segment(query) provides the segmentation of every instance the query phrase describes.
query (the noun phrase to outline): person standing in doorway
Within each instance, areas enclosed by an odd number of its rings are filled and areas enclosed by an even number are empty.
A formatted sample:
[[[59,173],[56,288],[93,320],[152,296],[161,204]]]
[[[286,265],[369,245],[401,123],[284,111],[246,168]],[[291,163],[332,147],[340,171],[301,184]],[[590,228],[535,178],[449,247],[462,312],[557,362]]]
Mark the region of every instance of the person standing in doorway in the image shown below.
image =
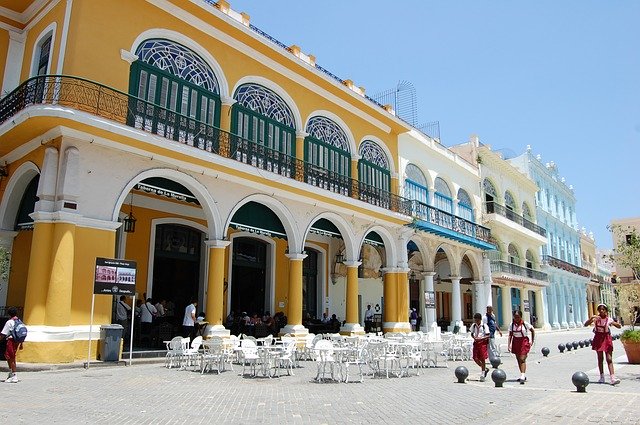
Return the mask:
[[[493,308],[490,304],[486,308],[486,314],[483,318],[482,322],[488,326],[490,334],[489,343],[489,355],[490,359],[493,358],[498,357],[497,346],[495,339],[495,333],[497,330],[501,338],[502,337],[502,333],[497,322],[495,315],[493,312]]]
[[[605,355],[610,375],[610,381],[611,385],[617,385],[621,381],[615,377],[612,357],[613,347],[613,341],[610,330],[610,325],[621,329],[621,325],[616,321],[608,316],[608,307],[604,304],[599,304],[597,308],[598,314],[593,316],[584,323],[584,326],[589,326],[594,322],[594,336],[592,344],[592,350],[596,351],[600,376],[599,383],[605,383],[605,379],[603,365],[603,359]]]
[[[521,375],[517,381],[523,384],[527,381],[526,374],[526,360],[532,344],[534,343],[535,333],[533,326],[529,323],[522,320],[522,313],[519,309],[513,312],[513,321],[509,328],[508,348],[511,353],[515,354]],[[528,337],[530,333],[531,338]]]
[[[195,333],[196,309],[198,303],[196,298],[193,298],[190,305],[186,306],[183,321],[183,337],[188,337],[193,338]]]
[[[145,303],[141,307],[141,331],[140,333],[141,337],[141,341],[146,339],[146,343],[149,347],[153,345],[152,340],[152,332],[153,318],[157,315],[157,311],[153,303],[151,298],[148,298]]]
[[[367,305],[367,309],[365,312],[365,317],[364,321],[365,325],[365,333],[369,333],[371,329],[374,313],[372,308],[371,305]]]
[[[116,305],[116,323],[121,325],[124,328],[123,333],[123,338],[125,347],[128,347],[130,332],[129,327],[130,323],[131,307],[125,302],[126,298],[125,295],[121,295],[117,304]]]

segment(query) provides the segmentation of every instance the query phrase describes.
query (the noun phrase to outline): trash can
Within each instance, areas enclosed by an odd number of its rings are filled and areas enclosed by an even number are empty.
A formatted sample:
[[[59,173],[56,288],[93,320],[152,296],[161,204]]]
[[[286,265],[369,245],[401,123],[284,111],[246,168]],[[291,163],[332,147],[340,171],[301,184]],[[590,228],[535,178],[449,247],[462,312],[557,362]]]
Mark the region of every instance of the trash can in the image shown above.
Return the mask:
[[[120,348],[124,327],[118,324],[111,324],[109,325],[102,325],[100,329],[100,339],[101,343],[100,358],[103,361],[120,361]]]

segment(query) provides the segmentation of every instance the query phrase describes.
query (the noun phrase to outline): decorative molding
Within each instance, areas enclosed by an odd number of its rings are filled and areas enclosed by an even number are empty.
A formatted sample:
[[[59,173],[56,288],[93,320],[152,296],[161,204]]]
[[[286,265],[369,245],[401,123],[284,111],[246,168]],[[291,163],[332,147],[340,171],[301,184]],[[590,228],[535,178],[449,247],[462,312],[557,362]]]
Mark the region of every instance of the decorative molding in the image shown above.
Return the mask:
[[[131,64],[136,61],[137,61],[139,57],[133,53],[124,49],[120,49],[120,51],[121,59]]]

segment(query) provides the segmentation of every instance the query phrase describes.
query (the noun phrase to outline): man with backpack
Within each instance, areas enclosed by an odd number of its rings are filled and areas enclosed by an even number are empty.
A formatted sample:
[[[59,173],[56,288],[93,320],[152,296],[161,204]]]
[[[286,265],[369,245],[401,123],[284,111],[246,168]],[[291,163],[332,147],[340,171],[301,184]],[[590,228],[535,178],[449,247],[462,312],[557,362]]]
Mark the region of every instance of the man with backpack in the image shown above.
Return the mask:
[[[5,324],[0,335],[0,341],[6,340],[5,358],[7,361],[10,371],[8,377],[4,382],[9,383],[17,383],[18,379],[16,373],[16,357],[18,349],[23,349],[23,343],[26,338],[27,333],[27,329],[23,322],[17,317],[17,309],[11,306],[8,310],[8,314],[10,318]]]
[[[495,333],[497,330],[502,338],[502,333],[497,322],[495,315],[493,312],[493,308],[490,304],[486,308],[486,314],[483,318],[482,322],[488,326],[490,334],[489,343],[489,357],[490,359],[498,357],[497,350],[497,345],[495,341]]]

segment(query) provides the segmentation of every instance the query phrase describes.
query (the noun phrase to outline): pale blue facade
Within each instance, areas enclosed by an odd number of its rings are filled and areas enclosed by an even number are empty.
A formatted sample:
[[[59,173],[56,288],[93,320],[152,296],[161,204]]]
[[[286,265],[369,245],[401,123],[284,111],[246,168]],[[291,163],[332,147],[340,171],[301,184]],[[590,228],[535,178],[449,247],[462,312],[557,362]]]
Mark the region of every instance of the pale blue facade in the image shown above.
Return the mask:
[[[567,185],[559,175],[557,166],[553,162],[545,164],[528,150],[523,154],[508,161],[523,172],[537,184],[539,188],[536,199],[537,224],[547,229],[547,245],[542,247],[540,255],[543,260],[543,270],[548,274],[550,284],[546,289],[546,295],[543,309],[548,322],[554,329],[580,327],[588,319],[587,296],[587,285],[590,279],[590,273],[581,267],[580,238],[576,216],[576,200],[573,188]]]

